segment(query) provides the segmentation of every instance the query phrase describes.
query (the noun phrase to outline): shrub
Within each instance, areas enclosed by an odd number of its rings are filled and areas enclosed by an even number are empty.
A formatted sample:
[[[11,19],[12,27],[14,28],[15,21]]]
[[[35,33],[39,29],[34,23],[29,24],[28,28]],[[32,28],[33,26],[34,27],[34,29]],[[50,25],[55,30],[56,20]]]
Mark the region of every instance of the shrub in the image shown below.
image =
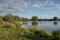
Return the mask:
[[[3,21],[1,17],[0,18],[0,25],[3,24]]]
[[[3,27],[6,28],[16,28],[16,27],[13,23],[5,22],[4,23]]]

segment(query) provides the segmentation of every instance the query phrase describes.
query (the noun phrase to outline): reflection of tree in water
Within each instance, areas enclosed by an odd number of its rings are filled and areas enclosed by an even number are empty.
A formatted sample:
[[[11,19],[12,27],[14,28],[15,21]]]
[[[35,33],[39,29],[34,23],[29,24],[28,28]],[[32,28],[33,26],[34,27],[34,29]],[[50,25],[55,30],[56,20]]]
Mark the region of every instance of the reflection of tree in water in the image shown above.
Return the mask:
[[[24,21],[23,24],[27,24],[27,21]]]
[[[29,26],[36,29],[39,29],[38,23],[39,22],[35,21],[31,23],[33,25]]]
[[[59,23],[55,21],[54,20],[54,25],[57,25]]]
[[[34,21],[33,23],[32,21],[32,25],[38,25],[38,22]]]

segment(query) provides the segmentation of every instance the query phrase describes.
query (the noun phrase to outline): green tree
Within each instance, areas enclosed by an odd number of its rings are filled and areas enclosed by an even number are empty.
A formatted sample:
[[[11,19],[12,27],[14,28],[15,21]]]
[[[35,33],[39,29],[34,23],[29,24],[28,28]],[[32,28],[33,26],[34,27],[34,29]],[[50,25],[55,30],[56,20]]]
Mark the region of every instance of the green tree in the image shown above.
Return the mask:
[[[57,30],[53,32],[53,40],[60,40],[60,30]]]
[[[28,18],[26,18],[22,17],[22,19],[21,17],[22,21],[28,21]]]
[[[56,16],[52,19],[55,21],[57,21],[58,18]]]
[[[38,17],[36,16],[32,16],[31,20],[32,18],[32,21],[38,21]]]
[[[5,21],[12,22],[14,20],[14,16],[12,14],[8,14],[4,16],[3,19]]]
[[[21,18],[18,16],[14,16],[14,20],[17,21],[21,21]]]

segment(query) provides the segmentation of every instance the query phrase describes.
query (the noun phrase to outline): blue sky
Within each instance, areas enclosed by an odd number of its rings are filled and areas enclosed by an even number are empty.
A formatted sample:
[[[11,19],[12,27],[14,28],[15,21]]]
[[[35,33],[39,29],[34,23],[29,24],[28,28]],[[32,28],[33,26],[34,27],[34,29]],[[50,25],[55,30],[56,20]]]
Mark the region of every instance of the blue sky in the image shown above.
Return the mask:
[[[23,17],[31,18],[33,16],[38,16],[40,18],[53,18],[55,16],[60,17],[60,0],[0,0],[0,15],[4,15],[10,13],[15,14],[13,15],[17,15]]]

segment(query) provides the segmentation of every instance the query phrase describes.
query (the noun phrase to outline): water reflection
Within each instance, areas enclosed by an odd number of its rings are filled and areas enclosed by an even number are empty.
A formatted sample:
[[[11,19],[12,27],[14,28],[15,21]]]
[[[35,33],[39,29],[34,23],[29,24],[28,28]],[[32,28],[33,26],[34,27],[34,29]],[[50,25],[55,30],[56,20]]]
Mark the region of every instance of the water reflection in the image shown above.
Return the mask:
[[[30,24],[34,25],[38,25],[38,22],[36,21],[34,21]]]
[[[27,21],[23,21],[23,24],[27,24]]]
[[[59,23],[56,21],[55,20],[53,24],[56,25]]]
[[[37,21],[33,21],[31,24],[33,25],[29,26],[36,29],[40,29]]]
[[[30,27],[42,29],[46,29],[47,31],[56,30],[60,29],[60,21],[28,21],[26,22],[25,20],[25,23],[28,23],[23,25],[26,27],[24,28],[30,28]]]

